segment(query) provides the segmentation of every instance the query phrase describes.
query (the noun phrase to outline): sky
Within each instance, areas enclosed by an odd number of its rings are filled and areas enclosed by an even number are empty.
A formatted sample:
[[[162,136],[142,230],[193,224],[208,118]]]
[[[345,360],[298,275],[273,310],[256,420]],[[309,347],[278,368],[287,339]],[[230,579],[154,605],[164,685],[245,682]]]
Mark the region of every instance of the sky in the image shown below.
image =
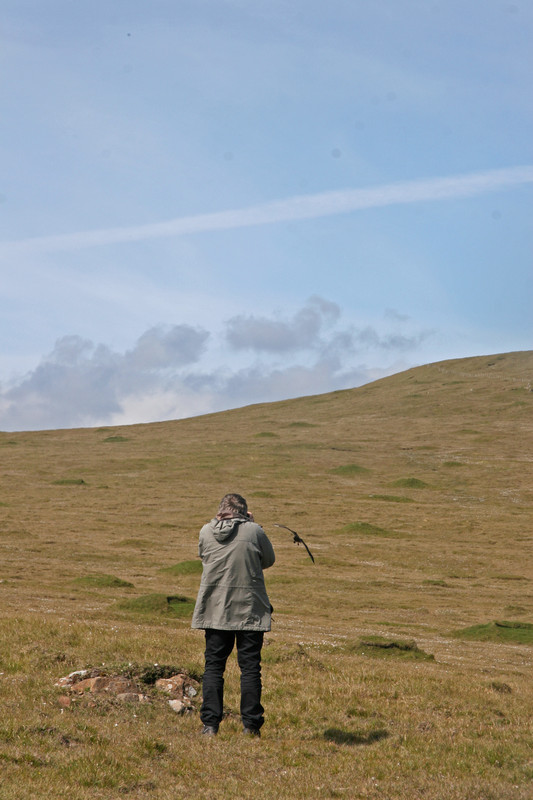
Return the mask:
[[[0,344],[0,431],[120,425],[187,417],[230,408],[353,387],[411,367],[445,359],[531,349],[533,285],[531,222],[533,171],[531,95],[533,4],[518,0],[112,0],[3,0],[0,36]]]

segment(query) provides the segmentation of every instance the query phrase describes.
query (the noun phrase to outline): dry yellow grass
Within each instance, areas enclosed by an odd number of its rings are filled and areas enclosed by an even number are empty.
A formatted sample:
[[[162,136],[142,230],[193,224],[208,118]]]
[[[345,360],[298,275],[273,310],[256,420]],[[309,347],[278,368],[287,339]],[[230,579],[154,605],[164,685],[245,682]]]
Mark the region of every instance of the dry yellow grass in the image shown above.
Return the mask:
[[[532,644],[523,642],[460,640],[452,632],[495,621],[533,622],[532,526],[533,352],[448,361],[415,369],[354,390],[253,407],[181,421],[118,428],[0,434],[3,480],[0,492],[0,710],[0,799],[179,798],[370,798],[448,800],[527,800],[533,795]],[[161,702],[142,707],[106,702],[60,709],[55,680],[77,668],[133,662],[177,665],[202,673],[202,634],[189,629],[189,618],[122,608],[121,602],[153,594],[195,596],[199,574],[165,569],[196,558],[198,530],[226,491],[241,491],[274,543],[278,562],[266,575],[276,620],[264,652],[264,698],[267,720],[261,741],[242,741],[238,719],[238,671],[233,660],[227,675],[228,718],[209,747],[198,737],[198,716],[178,717]],[[372,636],[403,642],[412,640],[435,660],[414,659],[415,651],[358,646]],[[303,536],[316,556],[316,567],[274,522],[289,525]]]

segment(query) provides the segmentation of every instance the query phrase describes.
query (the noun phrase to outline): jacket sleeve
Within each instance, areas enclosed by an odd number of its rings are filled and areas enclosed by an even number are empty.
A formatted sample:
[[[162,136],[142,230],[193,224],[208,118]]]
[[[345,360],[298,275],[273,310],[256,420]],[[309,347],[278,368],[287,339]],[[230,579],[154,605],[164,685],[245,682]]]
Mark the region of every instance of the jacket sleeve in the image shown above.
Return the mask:
[[[260,547],[262,556],[261,559],[261,563],[262,569],[266,569],[272,566],[275,562],[275,553],[272,545],[262,528],[259,528],[258,535],[258,540]]]
[[[198,556],[202,559],[204,547],[204,543],[203,528],[200,532],[198,542]]]

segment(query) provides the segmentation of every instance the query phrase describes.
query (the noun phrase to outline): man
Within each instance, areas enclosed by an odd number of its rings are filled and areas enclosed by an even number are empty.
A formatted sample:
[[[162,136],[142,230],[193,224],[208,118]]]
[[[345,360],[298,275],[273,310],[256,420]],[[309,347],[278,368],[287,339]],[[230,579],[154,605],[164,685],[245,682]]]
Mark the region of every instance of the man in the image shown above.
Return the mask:
[[[200,714],[203,725],[202,734],[209,736],[216,735],[223,715],[223,699],[224,673],[227,659],[237,642],[237,658],[241,673],[241,716],[244,734],[259,736],[264,720],[261,702],[261,654],[264,632],[270,630],[272,610],[264,583],[263,571],[275,562],[274,550],[263,529],[253,521],[245,499],[237,494],[227,494],[221,500],[216,517],[202,527],[199,539],[199,554],[203,563],[203,572],[192,620],[192,628],[205,629],[205,670],[203,680],[203,701]]]

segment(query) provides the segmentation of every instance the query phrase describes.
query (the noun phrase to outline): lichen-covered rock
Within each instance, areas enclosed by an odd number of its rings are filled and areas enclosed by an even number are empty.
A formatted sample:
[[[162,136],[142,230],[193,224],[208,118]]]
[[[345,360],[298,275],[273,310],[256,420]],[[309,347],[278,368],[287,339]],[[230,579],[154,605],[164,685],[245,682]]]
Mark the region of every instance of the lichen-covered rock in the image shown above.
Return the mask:
[[[88,698],[97,695],[112,698],[120,702],[129,703],[149,703],[157,698],[144,693],[142,687],[145,682],[142,677],[143,673],[127,670],[126,674],[110,675],[105,667],[82,670],[78,670],[58,680],[55,686],[67,691],[70,695],[64,694],[59,697],[58,701],[62,708],[67,708],[79,698],[86,696],[85,704],[94,707],[96,703]],[[194,706],[190,699],[198,695],[199,683],[184,672],[179,672],[168,678],[160,678],[155,683],[155,688],[170,696],[169,705],[175,713],[182,714],[187,711],[195,711]]]

